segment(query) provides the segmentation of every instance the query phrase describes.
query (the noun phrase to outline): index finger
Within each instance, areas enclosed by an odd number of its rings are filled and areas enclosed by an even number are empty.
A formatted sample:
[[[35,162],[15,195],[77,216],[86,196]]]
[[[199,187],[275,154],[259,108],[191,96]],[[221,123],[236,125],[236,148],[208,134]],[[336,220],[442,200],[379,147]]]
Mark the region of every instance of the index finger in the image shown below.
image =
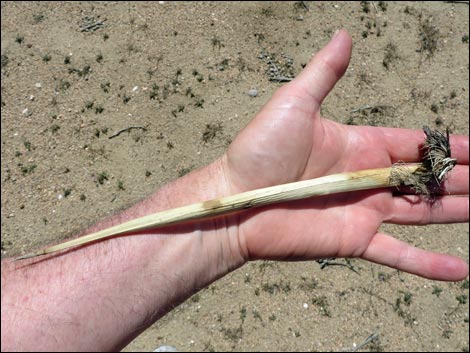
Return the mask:
[[[393,163],[400,161],[405,162],[419,162],[422,157],[422,150],[421,150],[425,140],[425,133],[421,130],[414,130],[394,128],[389,128],[379,127],[384,137],[384,141],[388,152],[391,157]],[[452,158],[456,158],[458,164],[469,165],[469,137],[464,135],[450,134],[451,156]]]

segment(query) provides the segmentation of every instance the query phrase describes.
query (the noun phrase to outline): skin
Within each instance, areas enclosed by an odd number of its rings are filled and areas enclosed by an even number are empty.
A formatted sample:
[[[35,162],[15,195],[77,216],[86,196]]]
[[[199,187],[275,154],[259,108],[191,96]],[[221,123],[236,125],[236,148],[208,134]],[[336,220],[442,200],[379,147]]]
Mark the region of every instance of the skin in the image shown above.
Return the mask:
[[[265,207],[225,217],[118,237],[61,253],[15,262],[10,259],[2,260],[2,315],[1,350],[119,350],[167,312],[199,290],[249,261],[258,259],[307,260],[329,257],[358,257],[431,279],[450,281],[463,280],[468,274],[468,264],[460,258],[415,248],[377,230],[383,222],[402,224],[421,224],[467,222],[469,217],[469,178],[468,137],[452,135],[451,147],[458,164],[444,184],[444,191],[437,208],[416,195],[397,193],[392,190],[377,190],[300,201]],[[343,29],[311,61],[298,77],[278,90],[267,104],[233,142],[223,156],[211,164],[167,185],[145,200],[125,211],[88,229],[87,233],[162,210],[258,188],[341,172],[372,168],[387,167],[396,161],[417,162],[420,158],[419,147],[425,138],[422,131],[369,127],[345,126],[320,117],[320,104],[346,70],[351,53],[351,38]]]

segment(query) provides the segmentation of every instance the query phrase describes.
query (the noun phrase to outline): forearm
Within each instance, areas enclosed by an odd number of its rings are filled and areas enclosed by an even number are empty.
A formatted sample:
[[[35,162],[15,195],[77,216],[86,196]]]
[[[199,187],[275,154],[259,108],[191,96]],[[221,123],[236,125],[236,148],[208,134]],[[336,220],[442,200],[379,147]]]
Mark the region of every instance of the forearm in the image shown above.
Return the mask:
[[[69,350],[118,350],[165,313],[198,290],[242,264],[244,260],[239,251],[237,218],[234,216],[168,228],[137,235],[118,237],[38,261],[34,259],[18,262],[2,261],[2,350]],[[166,186],[146,200],[112,218],[93,227],[94,231],[160,210],[226,195],[223,166],[220,160],[203,169],[195,172]]]

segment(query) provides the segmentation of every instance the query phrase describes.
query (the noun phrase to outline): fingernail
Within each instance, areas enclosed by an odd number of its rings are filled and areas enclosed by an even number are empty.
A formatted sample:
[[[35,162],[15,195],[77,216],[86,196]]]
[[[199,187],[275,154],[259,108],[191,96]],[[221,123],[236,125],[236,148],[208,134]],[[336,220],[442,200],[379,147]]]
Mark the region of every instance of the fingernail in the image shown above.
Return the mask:
[[[338,30],[340,29],[336,30],[332,38],[333,40],[336,36],[337,38],[338,33],[339,35],[340,30]]]

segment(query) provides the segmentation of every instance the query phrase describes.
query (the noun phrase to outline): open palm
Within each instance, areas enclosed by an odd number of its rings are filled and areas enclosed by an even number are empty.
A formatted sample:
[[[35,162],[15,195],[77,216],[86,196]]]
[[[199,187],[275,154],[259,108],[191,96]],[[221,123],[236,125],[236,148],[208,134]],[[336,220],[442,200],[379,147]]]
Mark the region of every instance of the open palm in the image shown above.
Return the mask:
[[[279,89],[253,121],[237,137],[231,145],[225,157],[230,188],[233,193],[337,173],[362,169],[386,167],[397,161],[416,162],[420,159],[419,147],[424,139],[424,132],[398,129],[346,126],[320,117],[320,104],[346,70],[351,53],[351,40],[346,31],[340,31],[330,43],[312,59],[306,68],[295,80]],[[389,190],[380,189],[304,200],[267,207],[245,213],[240,216],[239,239],[248,259],[312,259],[324,257],[360,257],[429,278],[452,280],[464,278],[468,272],[467,264],[458,258],[417,249],[390,236],[377,232],[383,222],[415,224],[458,222],[468,221],[468,197],[442,197],[439,207],[431,207],[429,203],[414,195],[396,196]],[[454,136],[452,140],[453,153],[459,162],[446,184],[446,193],[468,195],[468,138]]]

